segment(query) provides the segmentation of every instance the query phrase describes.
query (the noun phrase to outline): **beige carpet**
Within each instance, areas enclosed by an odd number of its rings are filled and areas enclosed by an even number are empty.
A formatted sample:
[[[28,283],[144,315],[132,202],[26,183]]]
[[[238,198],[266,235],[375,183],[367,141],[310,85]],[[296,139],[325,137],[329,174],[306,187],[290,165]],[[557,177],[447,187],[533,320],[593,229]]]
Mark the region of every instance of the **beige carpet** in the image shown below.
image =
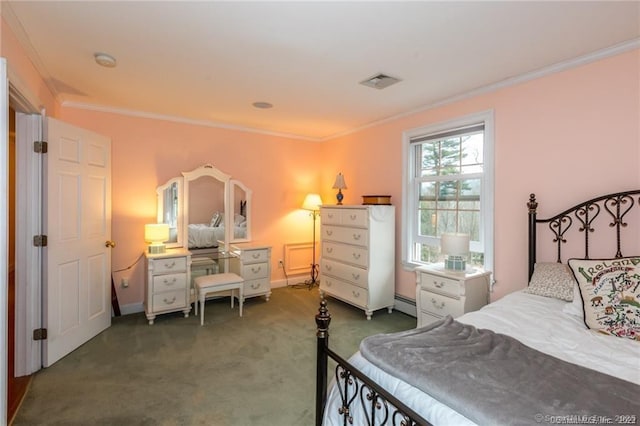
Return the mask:
[[[238,315],[238,308],[230,309],[229,299],[220,299],[207,302],[204,328],[199,325],[199,318],[192,315],[186,319],[179,313],[159,316],[153,326],[149,326],[143,313],[115,318],[111,327],[54,365],[35,374],[30,388],[13,424],[19,425],[175,425],[250,426],[259,425],[288,426],[313,425],[315,412],[315,321],[319,300],[318,289],[277,288],[268,303],[263,298],[247,299],[242,319]],[[345,358],[357,350],[359,341],[367,335],[415,328],[415,318],[395,311],[389,315],[385,309],[375,312],[372,321],[367,321],[363,311],[329,298],[328,305],[332,318],[330,333],[330,345]]]

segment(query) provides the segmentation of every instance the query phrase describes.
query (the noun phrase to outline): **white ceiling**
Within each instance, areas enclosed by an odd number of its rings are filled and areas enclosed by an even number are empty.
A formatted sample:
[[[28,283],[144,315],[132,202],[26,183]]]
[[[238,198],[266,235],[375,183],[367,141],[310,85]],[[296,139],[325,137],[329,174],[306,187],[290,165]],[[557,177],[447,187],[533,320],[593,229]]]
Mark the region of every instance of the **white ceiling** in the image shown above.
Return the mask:
[[[48,1],[2,0],[2,14],[16,33],[59,102],[69,106],[126,112],[299,137],[304,139],[321,140],[438,103],[575,58],[625,43],[636,43],[640,37],[640,1],[455,2],[411,1],[368,2],[310,1],[285,2],[155,1]],[[399,78],[403,81],[380,91],[357,83],[381,72]],[[93,61],[95,52],[105,52],[117,58],[116,68],[102,68]],[[258,100],[274,104],[272,109],[256,109],[251,105]]]

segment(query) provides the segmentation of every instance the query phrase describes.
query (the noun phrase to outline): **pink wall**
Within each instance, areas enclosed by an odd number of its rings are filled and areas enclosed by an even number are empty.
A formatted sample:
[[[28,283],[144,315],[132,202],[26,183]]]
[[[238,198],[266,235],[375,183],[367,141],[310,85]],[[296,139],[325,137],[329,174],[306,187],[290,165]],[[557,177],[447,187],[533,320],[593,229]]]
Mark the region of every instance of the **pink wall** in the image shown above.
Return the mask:
[[[112,269],[117,271],[134,263],[145,249],[143,225],[155,221],[156,209],[155,188],[169,179],[207,163],[212,164],[253,190],[252,207],[252,240],[272,245],[272,279],[276,280],[284,277],[276,262],[282,258],[283,243],[311,241],[310,220],[299,208],[307,192],[318,191],[319,173],[315,168],[319,144],[244,132],[149,119],[128,117],[115,114],[66,108],[61,108],[60,120],[109,136],[112,140],[112,238],[117,244],[112,256]],[[129,289],[118,289],[119,303],[126,304],[143,301],[143,262],[139,261],[133,269],[113,274],[117,283],[123,275],[130,278]]]
[[[640,49],[507,88],[399,118],[328,142],[314,143],[259,134],[67,108],[56,109],[45,86],[13,37],[2,25],[2,52],[22,87],[39,98],[50,114],[71,123],[111,137],[113,173],[113,238],[118,244],[113,253],[112,266],[115,271],[133,264],[144,250],[143,225],[155,219],[155,187],[172,177],[210,162],[253,189],[254,240],[273,245],[273,280],[284,277],[276,262],[282,255],[283,243],[310,241],[310,218],[299,208],[306,192],[319,192],[327,203],[336,202],[331,187],[336,174],[343,171],[346,179],[345,203],[360,204],[362,194],[390,194],[397,209],[397,293],[414,299],[414,273],[402,269],[400,258],[401,225],[402,131],[477,112],[492,109],[495,114],[495,277],[494,300],[526,285],[526,202],[531,191],[537,193],[541,215],[601,193],[640,187]],[[113,275],[117,282],[124,273],[132,279],[129,289],[119,291],[120,304],[142,302],[142,268],[139,262],[132,270]],[[630,246],[634,253],[640,252],[640,240]]]
[[[535,192],[540,203],[539,214],[544,217],[570,205],[601,194],[640,187],[640,49],[514,86],[401,118],[323,144],[322,187],[330,187],[337,172],[342,171],[347,181],[346,201],[358,203],[361,195],[369,193],[391,194],[398,214],[396,246],[398,257],[400,250],[402,175],[402,131],[482,111],[493,109],[495,116],[495,253],[494,276],[497,282],[492,296],[494,300],[527,284],[527,218],[526,203],[530,193]],[[412,272],[403,270],[399,257],[397,261],[397,293],[413,298],[415,278]],[[631,243],[630,253],[640,252],[640,238]]]

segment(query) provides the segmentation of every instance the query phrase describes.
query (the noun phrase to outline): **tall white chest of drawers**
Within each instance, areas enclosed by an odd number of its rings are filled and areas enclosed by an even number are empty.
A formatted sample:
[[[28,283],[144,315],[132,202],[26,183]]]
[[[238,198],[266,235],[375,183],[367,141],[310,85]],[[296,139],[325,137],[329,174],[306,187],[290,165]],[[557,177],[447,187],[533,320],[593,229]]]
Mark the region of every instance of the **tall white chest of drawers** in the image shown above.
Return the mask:
[[[391,313],[394,305],[395,281],[395,207],[388,205],[338,205],[320,207],[321,230],[320,291],[365,310],[366,318],[370,319],[375,310],[386,308]]]
[[[190,300],[190,275],[191,253],[183,249],[168,249],[165,253],[157,254],[150,254],[145,251],[146,269],[146,284],[144,302],[145,313],[150,325],[157,315],[171,312],[182,311],[187,318],[191,309]]]

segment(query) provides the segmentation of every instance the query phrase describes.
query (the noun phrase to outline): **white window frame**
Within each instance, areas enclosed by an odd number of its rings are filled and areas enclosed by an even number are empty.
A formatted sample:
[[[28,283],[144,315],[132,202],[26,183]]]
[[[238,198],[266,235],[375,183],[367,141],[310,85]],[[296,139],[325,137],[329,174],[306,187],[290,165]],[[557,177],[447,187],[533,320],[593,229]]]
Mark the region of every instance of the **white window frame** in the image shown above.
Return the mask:
[[[408,130],[403,132],[403,147],[402,230],[401,236],[402,254],[402,263],[404,268],[412,271],[417,267],[425,264],[411,258],[417,224],[414,219],[418,201],[414,189],[415,163],[411,139],[424,135],[435,134],[476,124],[484,123],[483,157],[484,159],[480,201],[481,227],[480,231],[481,239],[484,245],[484,269],[492,271],[494,260],[494,170],[495,166],[494,157],[494,110],[489,110],[418,128]]]

